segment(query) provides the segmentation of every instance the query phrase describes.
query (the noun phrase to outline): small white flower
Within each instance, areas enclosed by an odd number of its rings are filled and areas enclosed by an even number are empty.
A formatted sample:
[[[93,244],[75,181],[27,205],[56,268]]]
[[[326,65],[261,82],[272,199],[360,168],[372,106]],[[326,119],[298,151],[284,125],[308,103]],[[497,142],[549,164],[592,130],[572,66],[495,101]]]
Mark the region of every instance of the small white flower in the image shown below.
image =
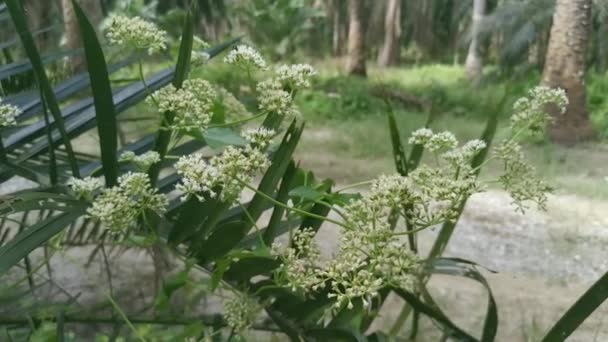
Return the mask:
[[[425,128],[421,128],[411,133],[410,139],[409,137],[408,143],[412,145],[423,145],[427,143],[431,138],[433,136],[433,132],[431,129]]]
[[[137,219],[147,211],[151,211],[160,214],[164,213],[168,204],[166,196],[158,193],[157,189],[153,188],[148,177],[145,173],[136,173],[130,172],[119,177],[117,185],[111,188],[105,188],[100,195],[96,197],[92,205],[87,211],[88,216],[100,221],[112,234],[123,234],[137,224]]]
[[[106,37],[111,44],[131,46],[136,49],[147,49],[150,55],[166,49],[167,33],[159,28],[153,23],[146,21],[139,17],[129,17],[118,15],[110,18],[110,25],[106,33]]]
[[[191,64],[193,67],[197,67],[201,66],[205,64],[210,60],[210,56],[207,52],[203,52],[193,51],[191,57]]]
[[[245,148],[239,148],[232,146],[227,147],[222,153],[207,160],[199,153],[181,157],[175,165],[178,174],[182,176],[181,182],[175,187],[186,194],[181,200],[186,200],[187,195],[197,196],[201,201],[206,196],[213,198],[217,197],[219,191],[221,200],[227,203],[231,203],[237,200],[243,188],[242,182],[249,182],[254,174],[268,167],[269,161],[266,155],[257,147],[248,144]]]
[[[168,85],[153,93],[152,97],[147,99],[148,104],[158,105],[158,110],[162,113],[168,111],[174,112],[175,116],[172,128],[186,130],[196,130],[205,131],[210,123],[212,114],[212,109],[217,93],[210,83],[205,80],[199,79],[190,79],[185,81],[181,89],[177,89],[172,85]]]
[[[292,65],[283,65],[279,66],[276,70],[276,79],[283,84],[289,86],[291,89],[304,88],[310,87],[310,77],[314,76],[317,74],[315,69],[311,66],[307,64],[296,64]]]
[[[240,294],[224,302],[224,314],[228,326],[234,330],[238,334],[242,334],[252,326],[258,313],[263,308],[252,298],[245,294]]]
[[[517,100],[513,106],[514,112],[511,118],[511,123],[514,128],[526,128],[533,132],[542,132],[547,124],[551,122],[552,118],[547,112],[547,105],[554,104],[563,114],[568,104],[568,99],[564,89],[554,89],[543,86],[538,86],[529,91],[527,97],[523,97]]]
[[[19,108],[11,104],[6,103],[2,103],[2,101],[0,98],[0,127],[12,126],[17,124],[16,119],[22,112]]]
[[[534,167],[528,164],[523,153],[521,146],[512,141],[505,141],[496,147],[494,154],[503,162],[504,168],[504,173],[499,177],[499,181],[505,190],[509,192],[517,209],[523,212],[526,208],[526,202],[536,203],[541,209],[545,208],[547,200],[547,193],[553,189],[535,175],[536,171]]]
[[[133,151],[126,151],[121,154],[119,161],[128,162],[132,162],[140,169],[144,171],[149,170],[150,166],[161,161],[160,156],[158,152],[154,151],[148,151],[140,155],[136,155]]]
[[[258,82],[257,89],[259,93],[258,102],[259,109],[264,112],[273,113],[285,116],[297,114],[297,110],[294,107],[291,94],[284,90],[280,82],[275,79],[270,79],[259,83]]]
[[[71,177],[66,183],[76,195],[80,198],[91,199],[94,192],[104,186],[104,182],[101,178],[91,177],[86,177],[82,179]]]
[[[274,130],[261,127],[256,129],[249,129],[243,133],[243,137],[251,143],[252,145],[257,146],[262,149],[264,149],[268,146],[271,141],[272,137],[276,134]]]
[[[464,145],[458,148],[456,148],[442,154],[442,158],[443,158],[449,162],[454,166],[459,167],[464,167],[465,164],[469,163],[471,159],[479,152],[485,148],[486,148],[486,144],[483,140],[475,139],[468,142]]]
[[[432,152],[451,149],[455,148],[458,144],[457,140],[453,133],[447,131],[443,131],[445,132],[436,133],[424,144],[427,149]]]
[[[229,53],[224,59],[224,63],[235,65],[247,70],[256,69],[262,70],[266,69],[266,63],[258,51],[249,46],[245,45],[240,45],[235,48],[229,52]]]
[[[219,87],[217,90],[222,105],[224,109],[224,112],[227,118],[240,119],[247,117],[251,114],[243,104],[242,102],[237,99],[234,95],[223,87]]]

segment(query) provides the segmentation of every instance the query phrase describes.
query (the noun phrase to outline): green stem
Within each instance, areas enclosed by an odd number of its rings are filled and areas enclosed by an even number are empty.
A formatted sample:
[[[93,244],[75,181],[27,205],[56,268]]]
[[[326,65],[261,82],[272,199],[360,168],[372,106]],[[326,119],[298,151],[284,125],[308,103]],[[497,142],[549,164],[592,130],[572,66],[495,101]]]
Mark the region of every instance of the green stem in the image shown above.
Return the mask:
[[[373,183],[374,180],[366,180],[368,181],[364,181],[351,184],[345,186],[333,192],[338,193],[339,193],[350,189],[359,187]]]
[[[141,336],[137,330],[133,325],[126,314],[121,309],[118,305],[112,298],[109,294],[106,294],[106,296],[114,308],[119,314],[122,318],[123,320],[132,331],[134,334],[140,341],[145,342],[145,339]]]
[[[3,139],[0,135],[0,161],[4,163],[7,163],[8,161],[7,153],[5,148],[4,146]]]
[[[258,114],[251,117],[235,121],[222,124],[212,125],[209,126],[209,128],[229,127],[232,126],[238,125],[244,123],[266,116],[268,114],[263,112],[263,113]]]
[[[249,189],[253,191],[265,199],[278,206],[280,206],[286,209],[300,214],[306,216],[318,219],[329,222],[350,230],[350,227],[338,221],[322,216],[318,215],[302,210],[296,208],[290,207],[278,201],[264,193],[249,185],[245,182],[238,178],[235,179]]]

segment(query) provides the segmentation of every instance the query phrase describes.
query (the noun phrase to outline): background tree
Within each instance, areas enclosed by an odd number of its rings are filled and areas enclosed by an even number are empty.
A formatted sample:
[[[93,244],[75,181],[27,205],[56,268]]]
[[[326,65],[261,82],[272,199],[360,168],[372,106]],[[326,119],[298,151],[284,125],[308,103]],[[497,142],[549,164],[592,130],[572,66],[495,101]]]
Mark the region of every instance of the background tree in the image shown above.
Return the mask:
[[[564,114],[557,113],[555,108],[551,111],[555,121],[549,128],[549,135],[553,141],[564,144],[570,144],[593,137],[593,132],[588,116],[585,81],[586,61],[586,56],[590,33],[592,0],[557,0],[556,6],[545,63],[542,80],[543,84],[550,87],[559,87],[565,89],[569,100],[569,104]]]
[[[80,37],[78,23],[71,0],[62,0],[62,9],[65,35],[66,47],[71,50],[80,48],[82,43]],[[95,27],[100,23],[103,17],[103,13],[100,0],[78,0],[79,3]],[[72,71],[82,70],[84,67],[84,59],[80,56],[73,56],[70,65]]]
[[[39,33],[36,37],[37,48],[44,52],[55,43],[52,39],[52,31],[54,22],[53,17],[56,13],[54,11],[53,1],[28,0],[24,2],[24,8],[27,14],[28,14],[29,26],[32,31]]]
[[[486,0],[474,0],[472,20],[471,40],[468,51],[465,63],[465,70],[468,78],[476,82],[481,78],[482,74],[483,62],[482,41],[481,30],[482,22],[486,13],[487,5]]]
[[[365,38],[366,34],[365,11],[365,0],[349,0],[348,3],[349,21],[348,40],[348,50],[347,73],[353,75],[366,76],[366,53]]]
[[[343,53],[343,49],[346,32],[344,22],[343,5],[342,7],[343,1],[339,0],[330,0],[325,2],[326,6],[327,18],[331,22],[332,30],[332,54],[337,57]]]
[[[397,62],[400,46],[400,39],[402,31],[401,28],[401,14],[402,0],[389,0],[387,4],[384,27],[385,30],[384,35],[384,42],[378,57],[378,65],[383,66],[393,65]]]

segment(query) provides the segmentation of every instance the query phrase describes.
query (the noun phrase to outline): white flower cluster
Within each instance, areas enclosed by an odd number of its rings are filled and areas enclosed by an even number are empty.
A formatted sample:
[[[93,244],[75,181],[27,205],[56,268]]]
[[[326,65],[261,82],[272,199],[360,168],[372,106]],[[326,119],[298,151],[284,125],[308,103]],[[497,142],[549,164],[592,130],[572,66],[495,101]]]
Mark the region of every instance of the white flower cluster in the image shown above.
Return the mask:
[[[120,234],[125,232],[136,224],[139,217],[147,211],[151,211],[160,214],[164,213],[168,204],[166,196],[158,193],[157,189],[153,188],[148,177],[145,173],[137,173],[129,172],[118,178],[118,185],[111,188],[105,188],[100,195],[96,197],[91,207],[87,210],[88,216],[101,222],[112,234]]]
[[[283,89],[282,84],[276,79],[270,79],[258,83],[257,88],[259,93],[258,102],[259,109],[264,112],[271,113],[275,113],[282,116],[297,115],[298,112],[293,103],[291,94]]]
[[[439,151],[448,150],[455,148],[458,144],[457,140],[453,133],[446,131],[438,133],[434,133],[431,129],[426,128],[422,128],[413,132],[408,142],[411,144],[418,144],[422,145],[431,152],[435,152]]]
[[[261,127],[256,129],[248,129],[242,134],[245,139],[249,141],[252,145],[257,147],[261,149],[265,149],[270,143],[275,134],[276,134],[274,130]]]
[[[190,79],[185,81],[181,89],[176,89],[173,85],[169,85],[153,93],[151,98],[147,99],[148,103],[157,105],[160,112],[172,111],[175,115],[173,126],[174,129],[189,130],[198,130],[205,131],[208,127],[212,114],[212,109],[217,93],[211,84],[205,80],[199,79]]]
[[[379,177],[372,185],[370,193],[346,206],[344,214],[348,228],[341,238],[340,249],[334,257],[324,265],[320,265],[318,249],[313,240],[314,232],[305,230],[295,234],[292,247],[285,250],[273,247],[273,252],[281,258],[282,263],[275,276],[276,282],[285,284],[295,291],[313,291],[328,285],[329,298],[337,298],[333,309],[338,309],[343,307],[352,308],[354,299],[361,299],[366,307],[370,305],[373,299],[377,297],[381,288],[388,285],[397,286],[411,291],[415,285],[419,269],[419,262],[414,254],[392,234],[389,216],[391,209],[400,209],[412,196],[413,186],[408,178],[397,175]]]
[[[483,140],[475,139],[468,142],[464,145],[458,148],[455,148],[442,154],[442,158],[449,162],[453,166],[457,167],[467,163],[478,153],[487,147],[486,143]]]
[[[200,50],[204,50],[210,47],[210,44],[200,38],[195,36],[193,43],[193,50],[191,53],[191,66],[194,68],[199,67],[207,63],[210,59],[210,55],[206,52]]]
[[[251,328],[251,327],[255,321],[257,315],[261,309],[261,305],[252,298],[245,294],[240,294],[224,302],[224,315],[226,319],[226,322],[230,328],[234,330],[235,333],[240,334]]]
[[[122,45],[127,45],[137,49],[146,49],[150,55],[166,49],[167,33],[159,28],[153,23],[146,21],[139,17],[128,17],[119,15],[110,18],[110,25],[106,33],[106,37],[111,44]]]
[[[250,113],[241,101],[240,101],[230,92],[222,87],[217,88],[217,92],[221,101],[224,111],[226,117],[237,119],[248,117]]]
[[[320,251],[314,240],[316,232],[311,229],[302,229],[294,233],[290,248],[284,248],[277,242],[273,243],[271,253],[281,258],[282,262],[278,269],[275,272],[275,281],[280,284],[287,284],[293,292],[302,291],[306,292],[318,288],[322,282],[317,266],[320,261]]]
[[[95,191],[103,187],[104,183],[101,178],[93,177],[86,177],[82,179],[71,177],[66,183],[76,195],[77,197],[82,198],[87,200],[91,200]]]
[[[131,162],[135,164],[139,169],[143,171],[147,171],[152,165],[161,161],[159,153],[155,151],[148,151],[140,155],[136,155],[133,151],[125,151],[120,155],[119,161],[124,162]]]
[[[211,57],[207,52],[201,51],[193,51],[191,55],[191,63],[192,67],[199,67],[206,64],[210,59]]]
[[[282,65],[276,68],[276,79],[282,84],[292,90],[300,88],[306,88],[310,87],[310,78],[317,74],[316,70],[311,66],[307,64],[296,64],[292,65]]]
[[[411,173],[410,177],[416,186],[416,191],[411,202],[412,207],[408,213],[411,220],[410,224],[416,229],[421,229],[448,221],[453,221],[458,215],[458,206],[471,195],[482,190],[481,186],[478,182],[475,174],[467,162],[451,168],[439,167],[433,168],[426,166],[421,166]]]
[[[16,117],[20,115],[23,112],[19,108],[11,104],[6,103],[2,103],[2,99],[0,99],[0,127],[4,127],[9,126],[16,125]]]
[[[255,136],[257,144],[249,144],[242,148],[231,146],[227,147],[222,153],[207,160],[201,153],[181,157],[176,164],[177,173],[182,176],[182,181],[175,187],[186,195],[181,200],[185,200],[189,195],[197,196],[202,202],[206,197],[213,198],[218,197],[224,202],[231,203],[237,200],[243,188],[242,182],[249,182],[254,175],[268,167],[270,162],[264,152],[264,148],[269,145],[269,140],[274,133],[270,131],[261,130],[257,133],[250,132],[250,136]]]
[[[262,70],[266,69],[267,65],[266,62],[259,53],[258,51],[251,47],[246,45],[239,45],[229,52],[229,54],[224,58],[224,62],[228,64],[234,65],[242,68],[246,70],[253,70],[257,69]]]
[[[568,105],[568,99],[563,89],[554,89],[544,86],[540,86],[530,90],[527,97],[523,97],[517,100],[514,105],[514,113],[511,118],[511,123],[514,128],[527,129],[533,132],[542,132],[547,124],[552,120],[551,116],[547,113],[547,106],[553,104],[563,113]]]
[[[527,208],[526,202],[536,203],[540,209],[545,209],[547,198],[546,193],[551,192],[552,188],[536,176],[536,171],[534,167],[528,164],[526,160],[520,145],[512,141],[505,141],[496,147],[494,154],[504,164],[504,174],[500,176],[499,181],[504,188],[509,192],[517,209],[523,212]]]

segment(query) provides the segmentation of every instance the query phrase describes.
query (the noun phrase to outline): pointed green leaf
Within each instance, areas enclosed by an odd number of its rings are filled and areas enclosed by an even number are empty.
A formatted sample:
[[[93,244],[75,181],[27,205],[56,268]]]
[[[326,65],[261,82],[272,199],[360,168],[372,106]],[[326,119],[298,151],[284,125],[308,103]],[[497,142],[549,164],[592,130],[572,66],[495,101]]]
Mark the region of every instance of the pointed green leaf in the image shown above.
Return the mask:
[[[107,187],[111,187],[116,184],[118,176],[117,145],[117,130],[116,117],[111,86],[105,57],[95,31],[85,14],[76,0],[72,0],[77,19],[79,24],[87,61],[87,67],[89,74],[92,93],[99,136],[99,143],[104,175]]]
[[[393,111],[389,110],[387,114],[390,134],[393,151],[393,155],[397,172],[403,176],[406,176],[408,173],[408,163],[404,148],[402,143],[401,138],[395,118]]]
[[[8,270],[35,249],[43,244],[68,225],[75,221],[79,217],[85,213],[85,207],[75,207],[69,212],[65,212],[48,218],[39,222],[17,234],[13,239],[0,248],[0,276],[4,275]]]
[[[22,5],[19,0],[5,0],[6,4],[16,29],[19,35],[27,55],[31,62],[38,84],[44,93],[44,97],[47,102],[48,107],[54,118],[56,126],[62,138],[68,157],[69,164],[74,177],[79,177],[79,171],[76,158],[74,154],[70,140],[67,133],[61,111],[52,88],[45,71],[43,63],[35,44],[31,33],[28,28],[27,19],[23,11]]]
[[[603,303],[608,299],[608,271],[590,287],[565,313],[551,328],[543,338],[541,342],[561,342],[566,340],[592,313]]]

